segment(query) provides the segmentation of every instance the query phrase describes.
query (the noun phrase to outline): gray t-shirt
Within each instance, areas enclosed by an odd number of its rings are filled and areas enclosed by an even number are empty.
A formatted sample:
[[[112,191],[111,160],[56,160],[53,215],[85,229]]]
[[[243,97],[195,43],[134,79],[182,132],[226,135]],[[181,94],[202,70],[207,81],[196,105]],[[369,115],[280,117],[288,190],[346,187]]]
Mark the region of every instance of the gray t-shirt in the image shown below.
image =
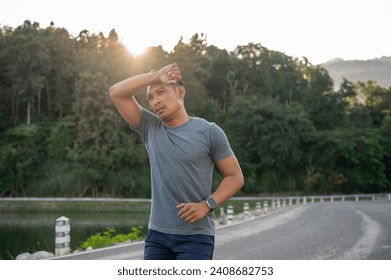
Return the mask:
[[[151,173],[152,191],[152,201],[149,228],[163,233],[189,235],[198,234],[215,235],[214,213],[210,212],[207,216],[193,224],[188,223],[178,216],[179,209],[175,207],[182,202],[200,202],[211,194],[214,161],[223,159],[234,154],[226,136],[220,127],[201,118],[191,117],[188,122],[178,127],[172,128],[166,127],[161,119],[150,111],[142,109],[142,116],[138,126],[134,128],[141,136],[144,141],[149,157]]]

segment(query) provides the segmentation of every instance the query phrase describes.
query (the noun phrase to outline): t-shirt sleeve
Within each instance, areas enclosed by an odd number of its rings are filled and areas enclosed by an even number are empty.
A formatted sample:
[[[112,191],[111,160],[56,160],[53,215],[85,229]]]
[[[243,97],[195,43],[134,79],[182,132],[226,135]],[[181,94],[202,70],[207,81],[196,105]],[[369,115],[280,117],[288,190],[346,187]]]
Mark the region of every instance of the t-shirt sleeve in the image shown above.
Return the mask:
[[[218,125],[214,124],[213,125],[211,129],[210,139],[211,143],[211,156],[214,161],[216,161],[224,159],[230,156],[234,155],[234,153],[231,147],[230,146],[228,139],[225,133]]]
[[[141,117],[140,121],[138,125],[134,127],[131,126],[129,127],[139,133],[143,140],[146,141],[147,135],[147,131],[151,124],[159,121],[158,117],[149,111],[143,108],[141,108]]]

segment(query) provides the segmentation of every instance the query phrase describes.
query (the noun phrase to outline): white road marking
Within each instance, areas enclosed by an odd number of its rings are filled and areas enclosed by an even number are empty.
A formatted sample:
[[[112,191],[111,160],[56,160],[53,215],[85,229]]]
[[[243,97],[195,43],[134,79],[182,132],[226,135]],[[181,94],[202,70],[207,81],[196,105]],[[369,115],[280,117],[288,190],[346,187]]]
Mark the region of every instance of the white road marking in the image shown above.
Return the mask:
[[[348,250],[343,253],[338,259],[347,259],[351,260],[356,259],[366,259],[375,248],[377,240],[379,239],[382,233],[381,225],[379,223],[363,213],[357,210],[356,209],[356,213],[359,214],[362,220],[361,226],[363,235],[355,244],[355,245]]]

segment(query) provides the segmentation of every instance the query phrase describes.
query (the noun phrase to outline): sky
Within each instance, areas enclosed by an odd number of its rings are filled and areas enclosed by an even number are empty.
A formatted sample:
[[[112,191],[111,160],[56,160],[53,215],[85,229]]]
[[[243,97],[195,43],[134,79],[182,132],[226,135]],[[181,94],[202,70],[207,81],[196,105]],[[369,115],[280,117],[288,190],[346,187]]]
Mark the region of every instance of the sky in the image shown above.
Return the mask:
[[[65,28],[71,35],[76,36],[85,28],[92,34],[102,32],[106,37],[114,27],[123,44],[134,54],[139,54],[148,47],[161,45],[169,53],[182,37],[186,44],[194,33],[204,33],[207,37],[207,44],[232,52],[238,45],[246,45],[250,43],[259,43],[271,50],[279,51],[293,57],[306,57],[313,64],[319,64],[337,58],[348,60],[358,59],[363,60],[391,56],[391,0],[385,0],[221,0],[90,0],[0,0],[0,26],[18,27],[26,20],[38,22],[42,28],[47,28],[53,20],[56,27]]]

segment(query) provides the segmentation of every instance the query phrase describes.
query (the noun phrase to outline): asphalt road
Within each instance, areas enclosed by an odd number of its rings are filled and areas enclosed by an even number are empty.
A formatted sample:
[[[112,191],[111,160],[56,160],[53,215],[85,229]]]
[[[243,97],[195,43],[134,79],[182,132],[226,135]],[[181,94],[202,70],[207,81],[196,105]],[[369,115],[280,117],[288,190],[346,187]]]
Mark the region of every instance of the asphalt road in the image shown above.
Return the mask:
[[[354,260],[391,260],[391,201],[332,202],[316,203],[289,207],[227,226],[218,227],[216,234],[216,243],[214,256],[215,260],[323,260],[337,260],[341,259]],[[143,259],[143,242],[136,244],[117,246],[112,248],[100,249],[87,253],[72,254],[54,259]]]
[[[358,202],[350,202],[318,203],[286,208],[270,214],[256,218],[252,221],[218,229],[216,237],[215,259],[238,259],[243,260],[247,259],[286,260],[337,260],[342,259],[357,260],[370,260],[391,259],[391,201],[360,201]]]

